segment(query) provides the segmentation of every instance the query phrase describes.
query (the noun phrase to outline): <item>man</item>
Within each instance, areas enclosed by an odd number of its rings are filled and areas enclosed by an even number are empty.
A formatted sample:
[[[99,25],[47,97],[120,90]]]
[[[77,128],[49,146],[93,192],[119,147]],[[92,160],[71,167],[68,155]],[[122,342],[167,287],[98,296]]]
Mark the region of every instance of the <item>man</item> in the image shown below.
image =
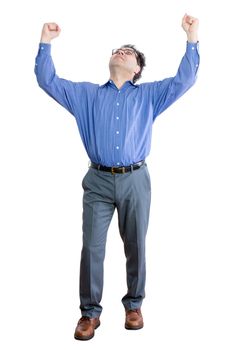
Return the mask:
[[[125,310],[125,328],[137,330],[143,327],[143,319],[141,311],[142,302],[145,295],[145,240],[148,224],[151,192],[150,185],[150,178],[145,160],[149,153],[151,144],[151,132],[154,119],[187,91],[194,84],[199,64],[198,43],[198,19],[185,14],[182,20],[182,26],[187,35],[187,45],[185,54],[181,62],[177,73],[174,77],[148,83],[134,84],[140,77],[145,64],[145,56],[132,45],[125,45],[118,49],[113,51],[109,61],[110,77],[107,83],[101,86],[86,82],[76,83],[57,77],[50,53],[52,40],[60,35],[60,27],[54,23],[47,23],[43,26],[39,50],[36,60],[35,72],[40,87],[65,108],[75,117],[83,143],[91,162],[90,167],[82,182],[84,191],[83,200],[83,243],[80,268],[80,307],[82,315],[75,330],[75,339],[86,340],[93,338],[95,330],[100,324],[100,315],[102,310],[101,301],[103,285],[103,266],[107,231],[115,209],[118,213],[119,229],[124,245],[126,260],[127,284],[128,290],[122,300]]]

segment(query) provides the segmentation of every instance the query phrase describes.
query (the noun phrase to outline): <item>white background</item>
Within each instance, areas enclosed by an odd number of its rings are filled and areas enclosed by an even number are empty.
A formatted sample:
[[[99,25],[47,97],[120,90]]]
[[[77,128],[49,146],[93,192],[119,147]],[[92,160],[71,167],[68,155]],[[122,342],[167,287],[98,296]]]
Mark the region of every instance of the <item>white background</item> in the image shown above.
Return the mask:
[[[232,350],[233,308],[232,256],[233,246],[232,200],[233,196],[232,139],[233,122],[232,93],[232,18],[229,1],[177,1],[173,0],[153,1],[123,0],[47,1],[9,1],[2,7],[0,16],[1,36],[0,171],[1,239],[0,246],[1,280],[0,314],[1,320],[1,348],[5,350],[18,348],[26,350],[53,349],[128,348],[143,349],[147,340],[157,350],[217,349]],[[147,65],[140,82],[157,80],[174,75],[185,51],[186,36],[181,27],[181,19],[185,12],[199,18],[201,63],[198,80],[192,89],[158,118],[154,124],[152,150],[147,160],[151,175],[153,193],[150,224],[147,239],[147,279],[146,298],[143,304],[145,327],[136,333],[124,330],[124,311],[120,300],[126,291],[124,254],[115,215],[109,230],[105,266],[102,323],[93,340],[79,343],[73,339],[73,332],[80,316],[78,290],[79,264],[81,247],[82,179],[87,169],[88,160],[80,140],[75,120],[68,112],[45,94],[37,85],[33,70],[43,22],[56,21],[62,29],[60,37],[53,42],[52,53],[58,75],[76,81],[89,81],[102,84],[109,79],[108,62],[112,48],[127,43],[135,44],[147,56]]]

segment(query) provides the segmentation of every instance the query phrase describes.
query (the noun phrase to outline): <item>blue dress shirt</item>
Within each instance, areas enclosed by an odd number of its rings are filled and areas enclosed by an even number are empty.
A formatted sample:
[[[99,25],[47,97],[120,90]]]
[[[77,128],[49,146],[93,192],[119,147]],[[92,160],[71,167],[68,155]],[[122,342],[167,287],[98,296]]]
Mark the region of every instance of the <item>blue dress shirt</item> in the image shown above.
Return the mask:
[[[134,84],[127,80],[119,90],[111,79],[103,85],[86,82],[74,82],[60,78],[56,73],[51,54],[51,44],[40,43],[35,66],[35,72],[39,86],[49,95],[65,108],[75,117],[84,146],[91,161],[106,166],[127,166],[145,159],[150,152],[151,144],[152,125],[155,118],[186,92],[195,82],[199,64],[198,44],[187,42],[186,52],[182,59],[176,75],[160,81],[138,84]]]

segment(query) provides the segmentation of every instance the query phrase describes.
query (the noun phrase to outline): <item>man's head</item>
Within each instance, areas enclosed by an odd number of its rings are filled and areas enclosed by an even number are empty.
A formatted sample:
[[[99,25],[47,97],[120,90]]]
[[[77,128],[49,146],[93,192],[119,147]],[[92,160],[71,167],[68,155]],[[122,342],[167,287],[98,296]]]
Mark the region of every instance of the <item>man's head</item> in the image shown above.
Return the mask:
[[[146,64],[145,62],[145,58],[144,54],[136,49],[134,45],[128,44],[130,45],[124,45],[122,46],[118,49],[112,50],[112,56],[111,56],[109,64],[110,72],[114,70],[119,70],[128,75],[131,76],[134,84],[141,76],[142,71]]]

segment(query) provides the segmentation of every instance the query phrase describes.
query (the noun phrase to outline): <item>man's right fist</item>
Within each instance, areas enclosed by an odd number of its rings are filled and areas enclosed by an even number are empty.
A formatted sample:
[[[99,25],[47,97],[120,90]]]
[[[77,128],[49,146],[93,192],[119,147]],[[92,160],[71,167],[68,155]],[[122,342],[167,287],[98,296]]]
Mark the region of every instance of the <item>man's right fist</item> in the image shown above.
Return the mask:
[[[41,36],[41,43],[50,43],[52,39],[58,37],[61,31],[60,27],[55,23],[45,23],[43,26]]]

